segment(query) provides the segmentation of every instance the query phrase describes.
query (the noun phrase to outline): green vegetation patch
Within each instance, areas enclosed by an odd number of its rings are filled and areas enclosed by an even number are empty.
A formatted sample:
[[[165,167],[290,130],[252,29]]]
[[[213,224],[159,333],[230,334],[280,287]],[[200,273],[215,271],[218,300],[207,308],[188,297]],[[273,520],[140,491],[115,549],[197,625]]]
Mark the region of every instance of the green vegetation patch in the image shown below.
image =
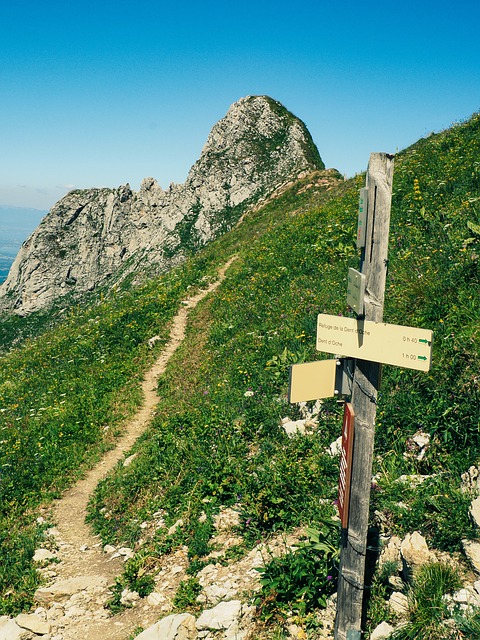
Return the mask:
[[[75,307],[54,328],[43,327],[41,338],[30,337],[1,357],[2,430],[1,475],[5,514],[32,513],[45,497],[58,494],[77,469],[111,445],[123,419],[139,404],[139,377],[154,357],[145,342],[156,333],[165,341],[168,323],[183,297],[211,279],[216,268],[234,254],[238,255],[221,287],[191,312],[187,335],[159,382],[160,403],[150,428],[134,447],[137,456],[128,467],[119,466],[99,486],[91,502],[89,520],[105,541],[136,546],[140,552],[118,584],[150,589],[156,563],[149,561],[186,544],[191,567],[200,568],[208,555],[214,534],[213,519],[222,506],[234,506],[240,513],[239,531],[247,548],[275,533],[304,525],[320,530],[321,522],[332,515],[338,477],[338,460],[326,454],[326,448],[341,432],[341,405],[332,399],[321,403],[317,424],[306,433],[289,438],[280,425],[283,417],[301,418],[300,408],[287,403],[288,365],[325,357],[314,350],[317,313],[346,314],[347,267],[358,267],[355,233],[359,189],[365,181],[360,175],[328,192],[310,186],[308,177],[260,210],[248,214],[240,225],[195,255],[184,267],[136,288],[131,285],[85,309]],[[422,531],[432,547],[458,551],[461,538],[476,536],[467,517],[468,499],[460,491],[460,475],[480,459],[479,396],[480,313],[478,260],[480,252],[480,116],[418,143],[396,157],[385,314],[385,321],[434,330],[433,365],[428,374],[385,366],[377,413],[375,472],[378,476],[372,506],[381,512],[387,531],[406,532],[412,528]],[[33,588],[30,557],[34,539],[39,533],[28,528],[15,531],[13,543],[26,550],[18,564],[1,572],[2,613],[26,608]],[[430,444],[420,458],[408,446],[417,430],[430,435]],[[304,584],[293,577],[288,585],[278,584],[291,602],[299,602]],[[398,477],[418,474],[429,476],[420,489],[400,487]],[[178,593],[179,601],[193,602],[197,588],[193,576]],[[314,577],[329,587],[327,568],[322,559]],[[155,520],[161,512],[164,524],[146,531],[139,525]],[[300,556],[288,559],[293,569],[313,560]]]

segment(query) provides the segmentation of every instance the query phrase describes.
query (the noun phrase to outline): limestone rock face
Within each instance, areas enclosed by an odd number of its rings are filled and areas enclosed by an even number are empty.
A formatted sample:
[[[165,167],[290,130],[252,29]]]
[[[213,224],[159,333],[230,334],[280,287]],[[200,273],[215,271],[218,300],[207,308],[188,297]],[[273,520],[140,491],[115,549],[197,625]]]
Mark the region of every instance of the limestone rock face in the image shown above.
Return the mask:
[[[132,191],[128,184],[115,189],[106,188],[72,191],[55,204],[36,230],[21,248],[6,280],[0,288],[0,311],[11,310],[23,315],[45,307],[67,293],[78,295],[102,285],[113,285],[132,272],[161,272],[181,262],[187,254],[197,250],[211,240],[232,227],[246,208],[304,172],[324,169],[324,165],[305,125],[278,102],[264,96],[250,96],[237,101],[213,128],[198,160],[192,167],[184,184],[172,184],[164,191],[153,178],[145,178],[138,192]]]

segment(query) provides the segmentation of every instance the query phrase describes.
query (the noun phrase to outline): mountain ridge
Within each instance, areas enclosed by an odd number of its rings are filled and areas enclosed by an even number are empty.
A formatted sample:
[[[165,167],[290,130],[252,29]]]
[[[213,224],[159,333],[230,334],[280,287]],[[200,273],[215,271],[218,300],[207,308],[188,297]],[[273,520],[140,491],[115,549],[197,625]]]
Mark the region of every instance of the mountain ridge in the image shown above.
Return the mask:
[[[74,190],[56,203],[37,229],[24,243],[5,282],[0,288],[0,309],[14,311],[21,315],[43,308],[68,293],[84,293],[105,284],[109,287],[125,276],[141,269],[160,272],[177,264],[211,240],[232,227],[247,207],[281,186],[309,171],[326,169],[319,153],[305,125],[278,102],[266,96],[248,96],[233,104],[225,116],[212,128],[199,158],[191,168],[183,185],[172,184],[164,191],[154,178],[145,178],[138,192],[133,192],[128,184],[115,189]]]

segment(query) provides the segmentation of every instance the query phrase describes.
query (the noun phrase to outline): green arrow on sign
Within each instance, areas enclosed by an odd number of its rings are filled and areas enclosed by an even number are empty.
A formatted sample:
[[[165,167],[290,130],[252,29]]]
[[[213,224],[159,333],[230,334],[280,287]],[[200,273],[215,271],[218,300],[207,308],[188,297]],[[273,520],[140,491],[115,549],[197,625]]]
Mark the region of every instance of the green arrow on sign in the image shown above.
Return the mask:
[[[419,339],[420,344],[421,343],[428,344],[428,340],[424,339]]]
[[[422,360],[426,361],[427,359],[427,357],[423,356],[418,356],[419,361],[420,360]]]

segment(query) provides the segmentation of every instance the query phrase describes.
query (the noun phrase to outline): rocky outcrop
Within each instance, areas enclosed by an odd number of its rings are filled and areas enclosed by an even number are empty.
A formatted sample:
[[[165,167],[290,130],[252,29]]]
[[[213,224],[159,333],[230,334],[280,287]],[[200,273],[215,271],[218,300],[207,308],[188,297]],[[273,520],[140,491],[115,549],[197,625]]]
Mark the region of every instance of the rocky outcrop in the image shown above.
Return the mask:
[[[198,160],[192,167],[184,184],[172,184],[164,191],[153,178],[145,178],[138,192],[132,191],[128,184],[115,189],[74,190],[57,203],[22,247],[6,280],[0,288],[0,310],[13,310],[22,315],[50,305],[56,299],[68,293],[78,294],[117,282],[130,273],[138,271],[161,272],[180,262],[189,254],[232,227],[246,208],[304,172],[324,169],[324,165],[305,125],[280,104],[268,97],[256,96],[241,99],[231,107],[225,117],[214,126]]]

